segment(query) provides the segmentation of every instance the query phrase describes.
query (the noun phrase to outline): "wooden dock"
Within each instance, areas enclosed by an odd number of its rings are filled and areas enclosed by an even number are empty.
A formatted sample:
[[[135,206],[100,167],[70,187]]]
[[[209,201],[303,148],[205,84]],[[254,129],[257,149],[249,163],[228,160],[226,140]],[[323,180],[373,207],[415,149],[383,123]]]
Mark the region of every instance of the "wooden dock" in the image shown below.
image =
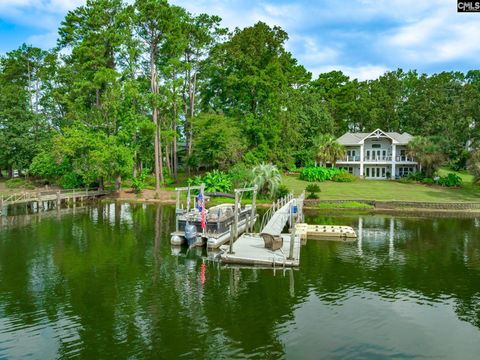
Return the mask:
[[[283,245],[281,249],[273,251],[269,249],[265,248],[264,241],[258,234],[243,234],[233,245],[233,253],[228,253],[228,246],[221,247],[225,252],[221,254],[221,261],[226,264],[231,264],[276,267],[294,267],[299,266],[300,260],[300,255],[301,241],[299,236],[295,236],[292,259],[289,256],[291,234],[284,234],[280,235],[283,239]]]
[[[110,193],[110,191],[95,189],[69,189],[67,190],[50,191],[26,192],[9,194],[0,196],[0,214],[2,214],[4,208],[10,205],[24,204],[29,205],[36,204],[38,208],[43,208],[45,203],[53,202],[59,206],[62,202],[80,201],[82,202],[85,200],[101,197]]]
[[[303,206],[304,194],[295,199],[291,193],[289,195],[277,201],[263,216],[260,233],[256,234],[248,233],[243,235],[233,242],[233,237],[229,246],[222,246],[223,253],[220,256],[221,261],[226,264],[278,267],[299,267],[300,259],[301,237],[295,234],[295,222],[303,220]],[[267,248],[265,238],[274,238],[278,248]],[[291,233],[281,233],[287,224],[290,223],[290,229]]]

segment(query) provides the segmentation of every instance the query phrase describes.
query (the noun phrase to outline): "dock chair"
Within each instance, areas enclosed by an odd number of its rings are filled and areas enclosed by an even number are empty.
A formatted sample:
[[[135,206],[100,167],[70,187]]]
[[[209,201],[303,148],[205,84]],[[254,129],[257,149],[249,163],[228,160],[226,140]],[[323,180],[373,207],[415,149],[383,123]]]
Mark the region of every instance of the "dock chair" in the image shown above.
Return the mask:
[[[266,233],[261,233],[260,235],[263,239],[265,244],[265,248],[269,249],[273,251],[281,249],[283,246],[283,239],[281,236],[277,235],[273,235]]]

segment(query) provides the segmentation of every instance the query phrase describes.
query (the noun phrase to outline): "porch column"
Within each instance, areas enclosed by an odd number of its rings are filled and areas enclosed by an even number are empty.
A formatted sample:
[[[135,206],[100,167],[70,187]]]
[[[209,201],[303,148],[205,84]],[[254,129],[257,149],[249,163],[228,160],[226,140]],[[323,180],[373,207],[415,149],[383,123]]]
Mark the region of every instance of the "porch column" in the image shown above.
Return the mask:
[[[396,169],[395,164],[396,166],[396,145],[394,144],[392,144],[392,156],[391,173],[391,178],[394,179],[396,175],[395,173]]]
[[[360,177],[363,177],[364,175],[364,144],[361,144],[360,147]]]

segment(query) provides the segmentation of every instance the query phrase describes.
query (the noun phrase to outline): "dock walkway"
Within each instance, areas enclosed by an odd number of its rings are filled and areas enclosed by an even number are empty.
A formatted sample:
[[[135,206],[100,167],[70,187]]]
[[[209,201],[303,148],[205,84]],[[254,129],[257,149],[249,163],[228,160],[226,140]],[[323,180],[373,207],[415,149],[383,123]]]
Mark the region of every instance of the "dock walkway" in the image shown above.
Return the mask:
[[[294,233],[282,233],[291,216],[293,221],[290,231],[295,231],[294,222],[304,219],[302,212],[303,206],[304,194],[297,198],[290,194],[273,205],[265,214],[262,221],[261,232],[257,234],[246,233],[241,236],[233,243],[230,251],[229,246],[222,246],[223,253],[220,256],[223,263],[230,264],[279,267],[294,267],[299,266],[300,256],[301,240],[299,236]],[[265,247],[265,242],[261,234],[268,234],[275,237],[280,236],[283,241],[281,248],[277,250],[272,250]],[[291,215],[294,208],[296,212],[294,217]]]
[[[35,203],[41,208],[45,202],[55,202],[60,205],[62,201],[75,201],[79,200],[82,201],[86,199],[97,198],[109,194],[110,191],[95,189],[66,189],[68,190],[48,191],[28,192],[16,193],[5,195],[0,195],[0,215],[4,208],[10,205],[25,204],[30,204]]]

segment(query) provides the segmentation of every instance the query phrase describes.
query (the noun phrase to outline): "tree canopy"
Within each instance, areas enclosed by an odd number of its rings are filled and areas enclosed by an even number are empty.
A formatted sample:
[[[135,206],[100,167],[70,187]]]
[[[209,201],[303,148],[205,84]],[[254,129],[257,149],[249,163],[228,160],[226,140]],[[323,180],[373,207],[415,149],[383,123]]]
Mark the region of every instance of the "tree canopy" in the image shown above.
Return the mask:
[[[422,168],[433,171],[439,162],[447,161],[457,169],[466,168],[471,152],[480,146],[480,70],[443,72],[429,75],[400,69],[388,71],[377,79],[364,81],[353,80],[339,70],[323,73],[314,78],[286,49],[288,35],[282,28],[261,22],[232,30],[221,28],[218,15],[194,14],[165,0],[88,0],[85,4],[69,12],[60,25],[57,48],[47,50],[24,45],[0,58],[0,173],[13,175],[13,170],[76,186],[100,185],[105,181],[119,186],[122,178],[134,177],[147,169],[156,175],[157,189],[169,179],[176,180],[178,171],[190,172],[205,169],[226,169],[241,162],[250,165],[272,163],[285,169],[303,166],[316,160],[321,162],[334,161],[343,155],[333,139],[348,131],[368,132],[378,128],[388,131],[408,132],[425,140],[412,143],[411,150],[421,159]],[[434,148],[441,140],[441,154]]]

